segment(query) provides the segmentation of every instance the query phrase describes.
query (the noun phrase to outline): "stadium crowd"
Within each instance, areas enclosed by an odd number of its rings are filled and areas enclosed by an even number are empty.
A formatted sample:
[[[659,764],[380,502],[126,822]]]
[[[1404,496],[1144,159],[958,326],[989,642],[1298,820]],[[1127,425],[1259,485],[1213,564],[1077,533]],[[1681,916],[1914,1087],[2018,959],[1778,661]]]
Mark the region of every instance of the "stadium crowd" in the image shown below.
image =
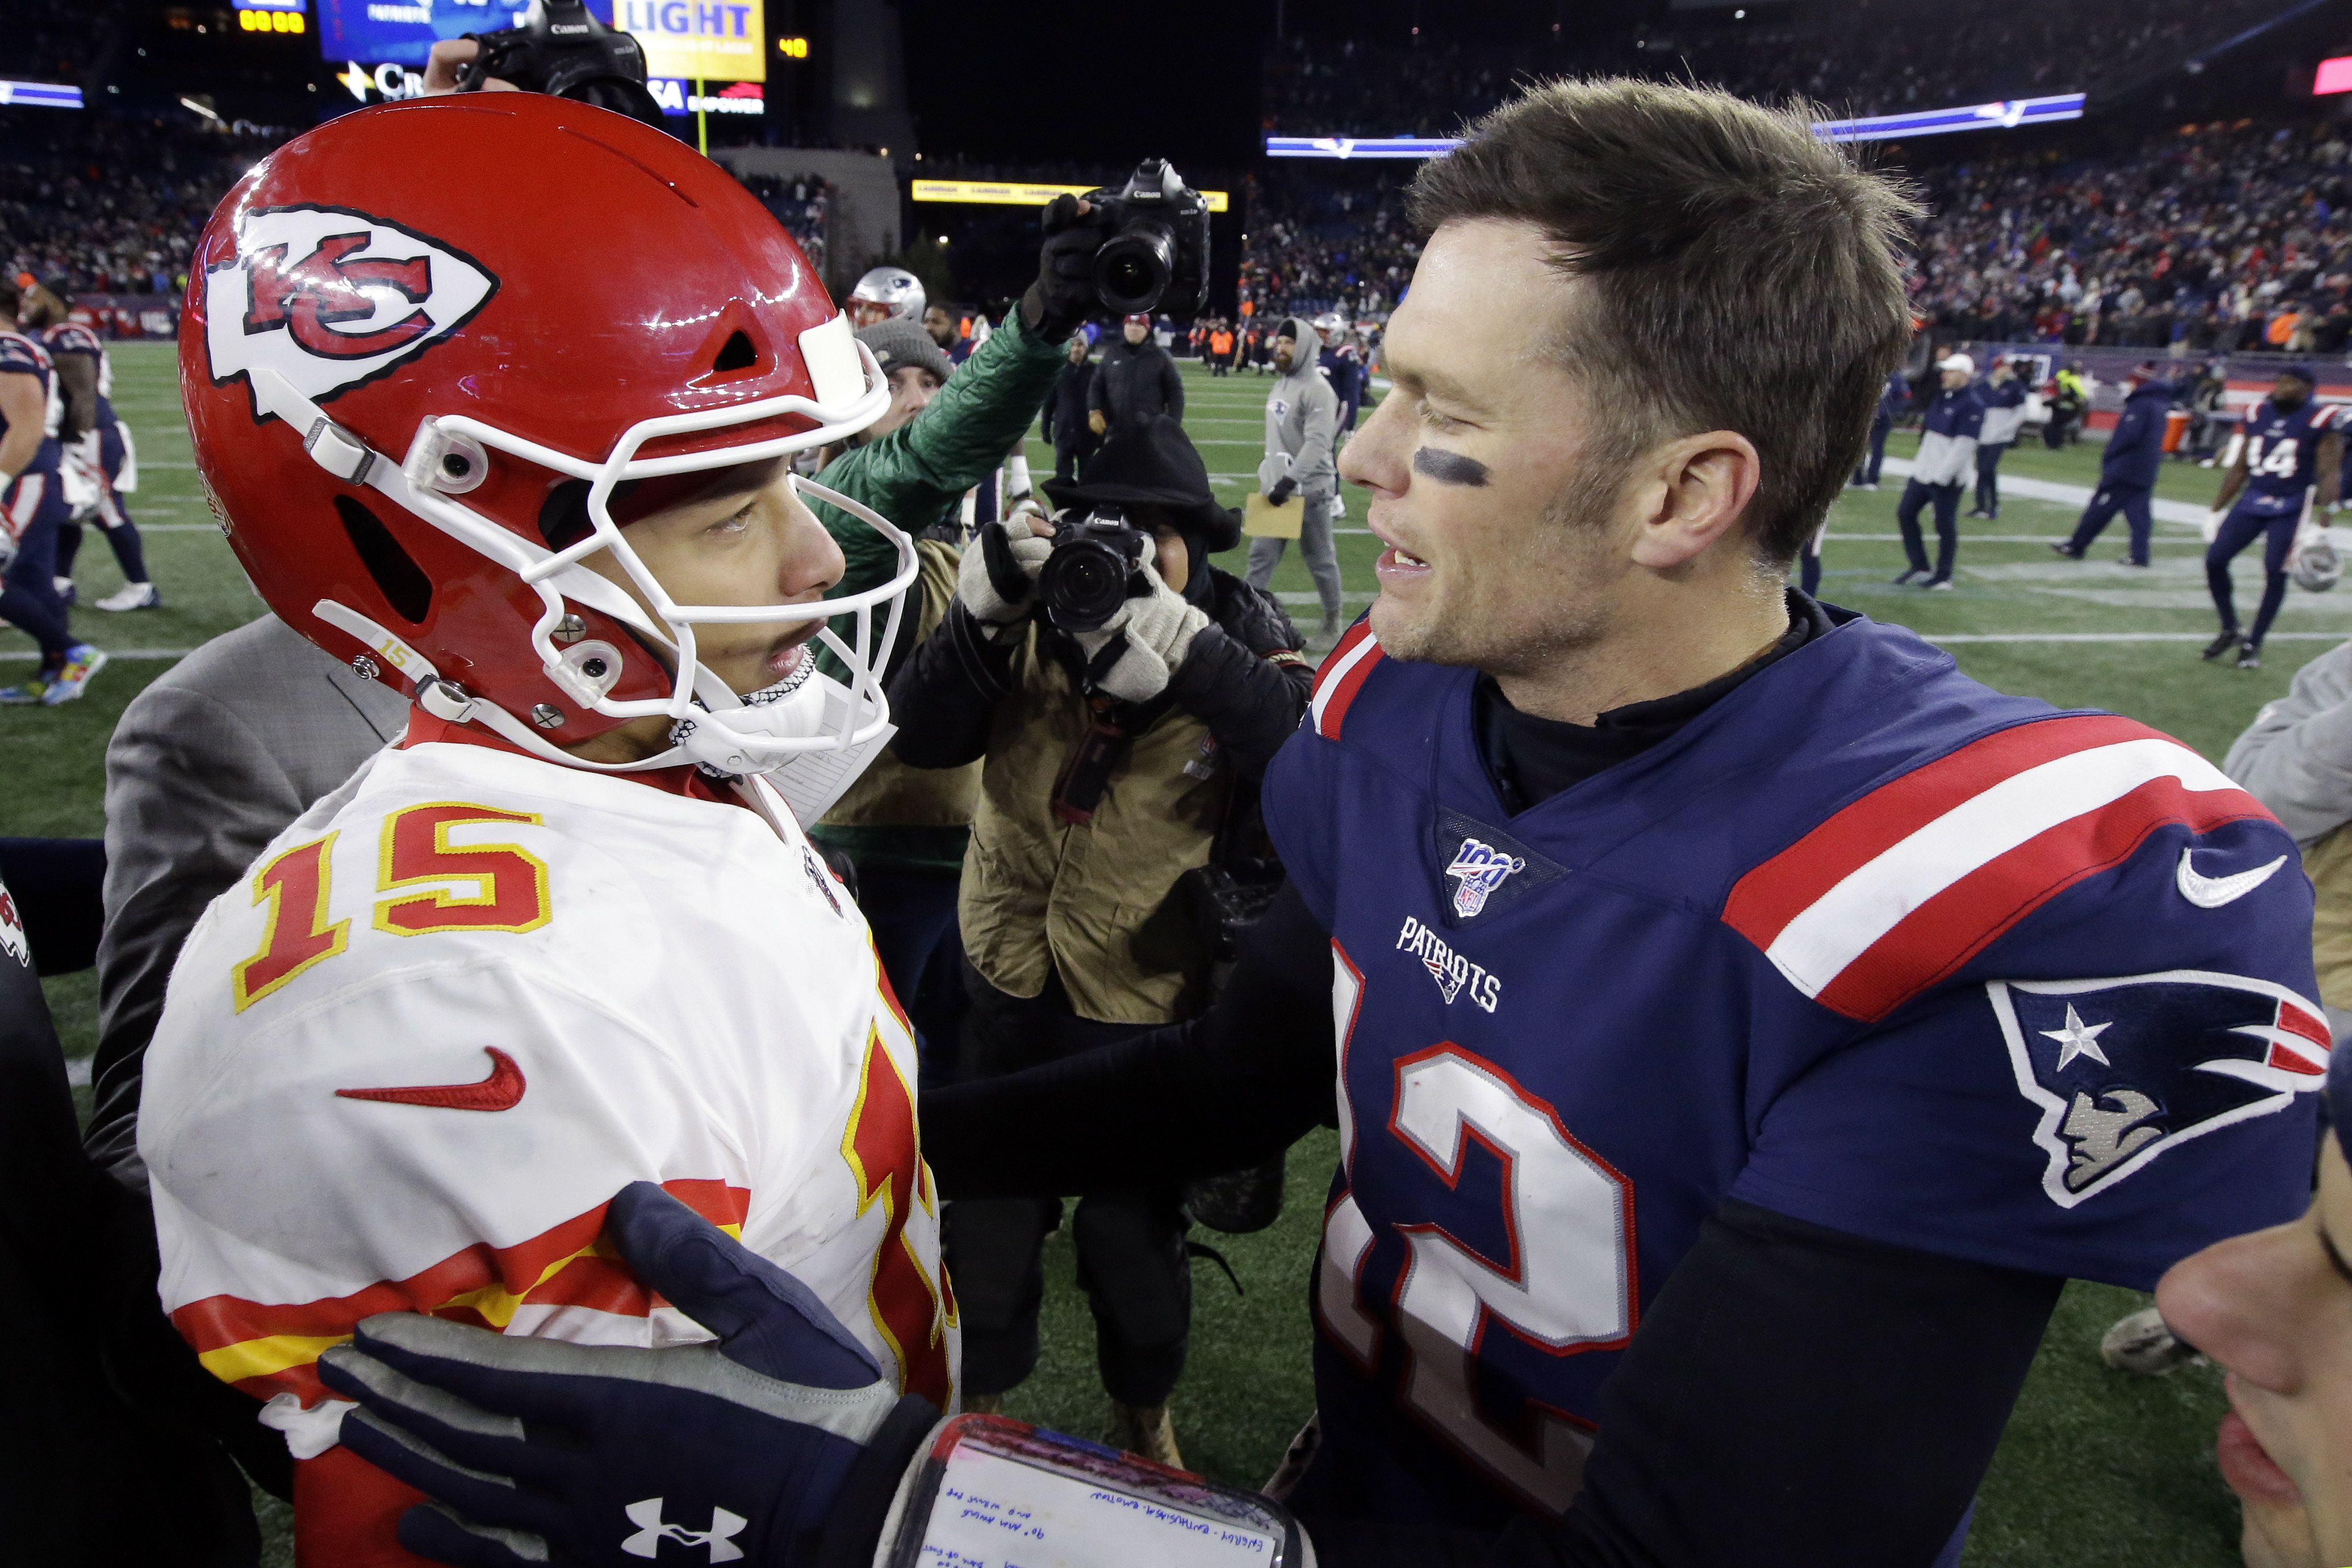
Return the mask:
[[[1803,96],[1841,115],[1869,115],[2077,91],[2180,58],[2288,7],[2284,0],[2226,0],[2196,8],[2115,0],[2082,0],[2063,5],[2001,0],[1953,9],[1899,5],[1896,0],[1819,0],[1788,20],[1641,25],[1571,47],[1324,46],[1293,38],[1270,50],[1265,62],[1265,131],[1288,135],[1447,136],[1499,102],[1524,79],[1568,74],[1630,75],[1714,85],[1761,100]]]
[[[17,107],[0,110],[0,252],[8,274],[67,279],[78,291],[171,295],[184,286],[187,260],[201,227],[235,180],[283,139],[283,133],[245,132],[162,121],[138,121]]]
[[[64,82],[78,81],[102,55],[105,41],[125,9],[116,5],[79,0],[11,0],[7,27],[0,30],[0,78]]]
[[[760,174],[738,174],[738,179],[790,231],[820,277],[826,274],[826,226],[834,191],[829,183],[814,174],[791,178]]]
[[[1276,171],[1251,181],[1247,190],[1249,225],[1241,262],[1239,294],[1261,319],[1294,314],[1312,316],[1334,310],[1356,319],[1385,315],[1408,286],[1421,247],[1404,219],[1402,184],[1382,180],[1376,184],[1324,179],[1304,172]]]
[[[2180,353],[2262,349],[2336,353],[2352,338],[2352,150],[2338,126],[2239,123],[2182,129],[2123,153],[2067,156],[2046,152],[1971,161],[1928,172],[1919,183],[1928,216],[1918,236],[1910,289],[1918,313],[1951,337],[1987,342],[2143,346]],[[1395,185],[1280,170],[1254,184],[1241,285],[1260,312],[1341,310],[1373,317],[1391,306],[1418,254]]]
[[[2207,350],[2252,349],[2337,353],[2352,332],[2352,186],[2343,129],[2334,124],[2287,127],[2244,123],[2185,130],[2117,156],[2061,160],[2050,154],[1998,157],[1952,166],[1924,182],[1929,217],[1922,232],[1913,295],[1920,313],[1958,336],[1989,342],[2037,341]]]

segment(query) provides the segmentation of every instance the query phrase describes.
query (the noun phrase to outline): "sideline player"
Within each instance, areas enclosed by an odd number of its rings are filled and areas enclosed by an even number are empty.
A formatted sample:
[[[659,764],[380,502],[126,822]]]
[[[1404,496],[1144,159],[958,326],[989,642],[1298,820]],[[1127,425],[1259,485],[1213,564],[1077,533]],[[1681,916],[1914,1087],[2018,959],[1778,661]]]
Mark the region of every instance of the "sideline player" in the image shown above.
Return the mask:
[[[24,324],[38,330],[55,364],[64,405],[60,440],[64,463],[91,496],[60,526],[55,569],[58,596],[69,605],[76,602],[72,577],[85,518],[93,518],[106,533],[125,586],[94,604],[100,611],[124,612],[160,607],[161,595],[147,574],[142,538],[121,498],[138,488],[136,452],[129,425],[120,420],[110,402],[112,381],[110,357],[94,330],[70,320],[61,287],[37,285],[24,290]]]
[[[2223,479],[2212,510],[2218,522],[2204,561],[2209,588],[2221,620],[2221,631],[2203,651],[2205,660],[2217,660],[2237,647],[2237,668],[2259,668],[2262,643],[2282,605],[2298,536],[2315,516],[2324,521],[2336,504],[2345,454],[2345,405],[2315,403],[2315,376],[2309,367],[2298,364],[2282,370],[2268,398],[2249,415],[2242,428],[2243,445]],[[2264,588],[2250,634],[2242,636],[2230,563],[2258,539],[2263,540]]]
[[[852,500],[809,488],[891,538],[899,568],[878,588],[825,600],[844,560],[787,470],[791,453],[854,433],[885,412],[890,389],[780,225],[721,169],[662,134],[589,106],[522,93],[358,110],[287,143],[236,187],[201,238],[180,352],[196,460],[240,561],[281,619],[416,700],[407,737],[283,832],[189,936],[146,1065],[139,1140],[154,1196],[164,1306],[211,1373],[257,1396],[297,1458],[297,1548],[314,1564],[400,1563],[394,1522],[412,1497],[336,1442],[344,1404],[323,1395],[313,1363],[362,1315],[395,1307],[533,1335],[647,1348],[702,1337],[596,1246],[609,1198],[632,1181],[651,1181],[795,1274],[845,1324],[841,1351],[939,1407],[951,1403],[958,1331],[939,1262],[937,1206],[915,1145],[913,1040],[878,972],[866,924],[801,833],[888,734],[877,667],[915,567],[912,544]],[[478,161],[535,172],[528,220],[444,177]],[[815,668],[819,635],[849,671],[844,686]]]
[[[1347,318],[1335,310],[1318,318],[1313,324],[1323,345],[1318,356],[1318,367],[1331,385],[1339,402],[1333,441],[1333,460],[1336,465],[1345,442],[1356,428],[1359,411],[1368,377],[1362,353],[1351,339]],[[1335,520],[1346,518],[1344,492],[1335,487],[1329,515]]]
[[[59,528],[69,512],[63,491],[58,433],[63,408],[50,356],[19,324],[20,288],[13,279],[0,279],[0,620],[33,637],[40,655],[36,673],[26,682],[0,688],[0,705],[56,705],[79,698],[109,656],[71,635],[67,608],[55,590],[55,553]]]
[[[1314,1290],[1318,1426],[1286,1495],[1325,1563],[1918,1568],[1958,1560],[1969,1508],[2067,1275],[2145,1287],[2184,1254],[2304,1208],[2327,1032],[2311,992],[2310,896],[2279,825],[2189,748],[2132,721],[1990,692],[1913,634],[1789,593],[1780,577],[1853,469],[1882,380],[1911,335],[1894,236],[1913,210],[1793,114],[1662,83],[1559,82],[1518,96],[1417,177],[1411,213],[1430,237],[1385,348],[1393,386],[1346,453],[1372,496],[1381,595],[1324,665],[1309,719],[1272,764],[1263,807],[1290,879],[1204,1020],[1026,1074],[925,1097],[924,1145],[950,1194],[1077,1192],[1246,1164],[1335,1117],[1341,1142]],[[702,1484],[722,1448],[592,1349],[505,1342],[411,1318],[335,1355],[413,1446],[372,1447],[482,1524],[576,1539],[594,1516],[494,1482],[575,1466],[610,1497],[675,1480],[702,1510],[820,1491],[791,1475],[792,1423],[771,1422],[767,1465]],[[599,1429],[574,1447],[467,1437],[446,1463],[425,1452],[444,1432],[593,1388]],[[404,1393],[370,1369],[382,1353],[423,1387]]]
[[[855,328],[861,330],[885,320],[898,319],[920,325],[927,312],[927,293],[919,279],[906,268],[886,266],[872,268],[861,277],[843,304]]]

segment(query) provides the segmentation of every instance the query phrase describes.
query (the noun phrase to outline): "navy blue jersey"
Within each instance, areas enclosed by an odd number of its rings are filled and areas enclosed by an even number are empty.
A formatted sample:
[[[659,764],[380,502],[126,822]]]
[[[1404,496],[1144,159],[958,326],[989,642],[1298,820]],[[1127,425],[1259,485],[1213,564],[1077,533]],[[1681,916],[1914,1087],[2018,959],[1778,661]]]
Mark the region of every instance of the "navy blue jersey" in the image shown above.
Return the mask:
[[[1343,430],[1353,428],[1367,377],[1361,357],[1352,345],[1344,344],[1336,348],[1324,348],[1318,354],[1318,367],[1329,382],[1339,401],[1338,427]]]
[[[1342,1149],[1318,1268],[1318,1495],[1347,1513],[1490,1527],[1520,1505],[1558,1512],[1578,1489],[1604,1381],[1706,1217],[1729,1197],[1884,1243],[2024,1270],[2147,1287],[2174,1260],[2220,1237],[2286,1220],[2305,1208],[2329,1031],[2314,996],[2310,893],[2290,837],[2256,801],[2188,747],[2131,721],[1993,693],[1909,632],[1832,610],[1833,627],[1749,679],[1667,740],[1514,816],[1480,763],[1470,671],[1389,659],[1360,621],[1325,662],[1307,721],[1268,771],[1263,805],[1284,864],[1333,941]]]
[[[86,355],[93,361],[96,373],[96,395],[94,415],[88,427],[103,431],[112,428],[117,417],[110,404],[111,376],[110,360],[101,340],[90,327],[69,321],[47,329],[43,335],[43,343],[53,360],[67,354]]]
[[[33,375],[38,382],[45,406],[43,439],[34,458],[8,490],[13,497],[26,477],[45,479],[58,474],[62,453],[57,437],[61,425],[62,407],[51,360],[44,348],[30,336],[16,331],[0,331],[0,374],[16,374]],[[0,432],[7,428],[5,419],[0,419]]]
[[[2347,426],[2347,406],[2309,399],[2292,412],[2282,411],[2267,398],[2251,415],[2244,425],[2246,483],[2239,507],[2270,515],[2301,511],[2316,477],[2315,451],[2323,434],[2341,431]]]

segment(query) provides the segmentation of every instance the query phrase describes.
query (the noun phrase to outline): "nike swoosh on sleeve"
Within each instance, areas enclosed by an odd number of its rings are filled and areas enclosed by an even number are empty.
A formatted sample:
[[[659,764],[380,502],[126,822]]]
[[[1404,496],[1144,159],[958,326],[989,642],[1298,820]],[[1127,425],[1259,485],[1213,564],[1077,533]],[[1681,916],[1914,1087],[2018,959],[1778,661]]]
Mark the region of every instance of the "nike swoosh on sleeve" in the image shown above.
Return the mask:
[[[2263,884],[2285,864],[2287,857],[2282,855],[2267,864],[2239,873],[2216,878],[2204,877],[2192,869],[2192,849],[2184,847],[2177,868],[2176,884],[2183,898],[2200,908],[2216,909],[2225,906]]]
[[[432,1108],[495,1112],[512,1109],[523,1097],[527,1086],[524,1076],[511,1056],[496,1047],[483,1047],[494,1065],[489,1075],[479,1081],[462,1084],[369,1089],[341,1089],[335,1091],[338,1097],[381,1102],[415,1105]]]

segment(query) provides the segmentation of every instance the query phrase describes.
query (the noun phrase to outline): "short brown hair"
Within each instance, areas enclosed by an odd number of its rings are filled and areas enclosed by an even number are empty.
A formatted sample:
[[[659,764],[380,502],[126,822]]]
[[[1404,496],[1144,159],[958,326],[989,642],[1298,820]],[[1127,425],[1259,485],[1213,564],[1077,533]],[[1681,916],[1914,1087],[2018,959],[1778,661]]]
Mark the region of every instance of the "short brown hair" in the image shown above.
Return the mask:
[[[1675,436],[1725,428],[1747,436],[1763,461],[1747,526],[1760,561],[1784,567],[1821,521],[1859,458],[1883,384],[1906,351],[1912,329],[1896,247],[1922,210],[1900,184],[1861,168],[1843,148],[1813,136],[1806,105],[1769,110],[1719,91],[1630,79],[1568,80],[1535,85],[1471,125],[1460,148],[1423,167],[1410,191],[1410,217],[1426,232],[1452,220],[1502,219],[1533,224],[1561,247],[1555,266],[1593,286],[1587,306],[1563,324],[1568,364],[1591,393],[1604,451],[1623,460]]]

